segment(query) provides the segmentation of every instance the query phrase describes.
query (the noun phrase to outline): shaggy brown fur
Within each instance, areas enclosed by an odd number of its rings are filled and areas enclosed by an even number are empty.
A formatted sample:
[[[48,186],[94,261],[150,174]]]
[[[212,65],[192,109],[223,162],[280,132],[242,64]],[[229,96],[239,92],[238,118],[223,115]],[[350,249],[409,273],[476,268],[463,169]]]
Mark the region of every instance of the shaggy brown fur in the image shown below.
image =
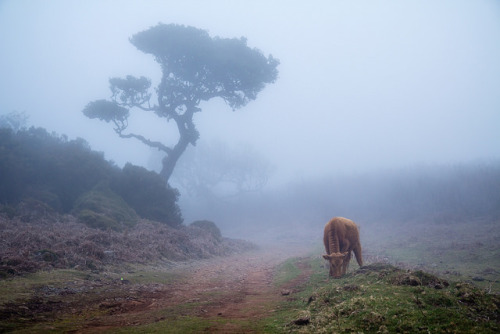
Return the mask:
[[[324,231],[324,245],[327,254],[322,256],[329,261],[330,265],[329,275],[335,278],[338,278],[345,274],[348,268],[351,257],[351,251],[353,251],[360,268],[363,264],[362,257],[362,251],[359,236],[359,231],[357,225],[352,221],[348,219],[340,217],[334,217],[326,225]]]

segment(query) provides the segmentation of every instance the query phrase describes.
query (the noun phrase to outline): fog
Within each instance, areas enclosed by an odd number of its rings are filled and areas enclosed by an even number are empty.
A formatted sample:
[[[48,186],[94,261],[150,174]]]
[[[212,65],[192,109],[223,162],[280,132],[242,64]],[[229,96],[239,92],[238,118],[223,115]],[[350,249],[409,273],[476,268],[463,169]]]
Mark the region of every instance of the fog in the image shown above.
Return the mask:
[[[160,68],[151,56],[138,51],[129,41],[129,37],[160,22],[188,25],[207,30],[211,36],[248,38],[248,45],[280,60],[278,80],[264,89],[253,102],[234,112],[219,99],[201,105],[203,111],[195,115],[194,121],[200,133],[199,148],[221,143],[237,153],[240,147],[250,148],[252,154],[268,164],[266,190],[314,180],[421,166],[497,161],[500,157],[500,4],[496,1],[254,1],[49,1],[9,0],[0,2],[0,115],[16,110],[29,114],[29,125],[40,126],[72,138],[83,137],[92,147],[120,166],[127,162],[153,169],[159,167],[153,151],[139,143],[118,138],[109,124],[86,118],[81,111],[89,101],[109,98],[108,78],[131,75],[151,77],[154,88],[160,80]],[[131,127],[149,138],[168,141],[175,138],[164,121],[158,122],[156,117],[139,112],[130,119]],[[193,202],[183,202],[183,213],[187,221],[204,218],[224,219],[222,215],[192,208]],[[334,211],[318,216],[303,217],[305,221],[324,219]],[[190,196],[181,190],[181,198]],[[229,226],[229,219],[221,224]]]

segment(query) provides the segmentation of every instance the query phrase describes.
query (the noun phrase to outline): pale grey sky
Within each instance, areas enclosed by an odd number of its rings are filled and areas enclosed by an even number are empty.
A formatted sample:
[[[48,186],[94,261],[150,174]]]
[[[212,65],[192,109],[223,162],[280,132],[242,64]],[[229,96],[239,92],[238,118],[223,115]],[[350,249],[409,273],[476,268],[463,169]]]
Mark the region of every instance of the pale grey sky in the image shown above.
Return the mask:
[[[112,76],[144,75],[152,78],[154,87],[159,81],[159,68],[152,57],[137,50],[128,40],[130,36],[160,22],[191,25],[222,37],[247,37],[249,45],[281,60],[279,80],[265,88],[254,102],[234,113],[220,101],[212,101],[194,118],[201,135],[200,141],[219,141],[248,144],[264,154],[275,167],[276,178],[303,177],[423,164],[464,162],[500,158],[500,1],[491,0],[409,1],[252,1],[222,0],[202,1],[44,0],[0,0],[0,115],[16,110],[30,114],[30,124],[63,134],[86,139],[94,149],[104,151],[107,157],[122,166],[127,160],[140,165],[147,165],[150,152],[145,146],[117,138],[110,125],[85,118],[81,111],[89,101],[109,97],[108,80]],[[168,138],[164,125],[148,115],[137,113],[138,129],[142,129],[156,139]]]

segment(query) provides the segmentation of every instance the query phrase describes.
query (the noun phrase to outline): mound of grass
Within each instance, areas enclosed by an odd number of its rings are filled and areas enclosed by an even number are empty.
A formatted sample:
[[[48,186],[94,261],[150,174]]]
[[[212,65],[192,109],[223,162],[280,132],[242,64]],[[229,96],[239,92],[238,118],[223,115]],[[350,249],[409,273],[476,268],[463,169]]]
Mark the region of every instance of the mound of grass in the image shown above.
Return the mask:
[[[222,235],[220,230],[216,225],[214,222],[206,220],[199,220],[191,223],[190,226],[195,227],[197,227],[211,234],[215,239],[219,241],[222,239]]]
[[[130,227],[135,225],[139,218],[133,209],[129,207],[125,201],[118,195],[105,186],[97,186],[92,190],[84,194],[76,201],[74,210],[79,222],[83,223],[90,227],[97,228],[104,230],[111,229],[116,231],[120,231],[126,227]]]
[[[312,266],[316,270],[307,286],[297,296],[284,302],[274,318],[269,320],[270,331],[297,333],[349,333],[353,332],[376,333],[489,333],[498,333],[500,329],[500,296],[489,294],[482,290],[467,283],[450,283],[427,272],[403,270],[388,264],[374,264],[366,266],[339,279],[326,281],[327,269],[319,267],[317,258]]]

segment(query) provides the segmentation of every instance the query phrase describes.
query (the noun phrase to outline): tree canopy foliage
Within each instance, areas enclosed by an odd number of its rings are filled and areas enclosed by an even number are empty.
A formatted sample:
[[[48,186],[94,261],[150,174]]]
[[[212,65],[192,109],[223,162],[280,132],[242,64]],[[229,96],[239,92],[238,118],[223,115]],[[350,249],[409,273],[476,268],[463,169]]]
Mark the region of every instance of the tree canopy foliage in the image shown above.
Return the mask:
[[[275,81],[278,74],[277,68],[279,61],[271,56],[266,57],[259,50],[248,47],[246,39],[211,37],[206,31],[188,26],[172,24],[160,24],[136,34],[129,41],[141,51],[152,55],[161,68],[162,74],[161,81],[156,89],[157,103],[152,103],[151,82],[148,78],[128,75],[124,78],[110,78],[111,101],[99,100],[91,102],[84,108],[83,113],[90,118],[94,118],[113,123],[115,132],[122,138],[134,138],[151,147],[161,150],[165,155],[161,175],[168,182],[176,163],[189,144],[195,145],[200,136],[193,121],[194,113],[202,111],[199,107],[200,102],[220,97],[234,110],[242,107],[256,98],[258,94],[266,85]],[[177,143],[171,146],[149,140],[144,134],[126,133],[130,107],[153,112],[158,116],[176,122],[179,137]]]
[[[134,211],[141,217],[159,221],[174,226],[180,225],[182,221],[180,210],[176,203],[179,195],[177,191],[163,182],[160,176],[141,167],[127,165],[121,169],[106,161],[102,153],[92,151],[87,142],[82,139],[69,140],[65,137],[52,134],[41,128],[32,128],[16,132],[7,128],[0,128],[0,204],[15,206],[27,199],[33,199],[44,203],[60,213],[67,213],[91,209],[96,214],[103,214],[105,210],[91,206],[92,200],[101,206],[106,204],[96,199],[103,194],[109,198],[116,197],[114,204],[126,203],[130,208],[124,208],[123,212]],[[132,217],[136,213],[127,215]]]
[[[9,128],[13,130],[13,131],[17,131],[26,127],[28,120],[29,116],[24,112],[13,111],[9,113],[8,114],[0,115],[0,128]]]

